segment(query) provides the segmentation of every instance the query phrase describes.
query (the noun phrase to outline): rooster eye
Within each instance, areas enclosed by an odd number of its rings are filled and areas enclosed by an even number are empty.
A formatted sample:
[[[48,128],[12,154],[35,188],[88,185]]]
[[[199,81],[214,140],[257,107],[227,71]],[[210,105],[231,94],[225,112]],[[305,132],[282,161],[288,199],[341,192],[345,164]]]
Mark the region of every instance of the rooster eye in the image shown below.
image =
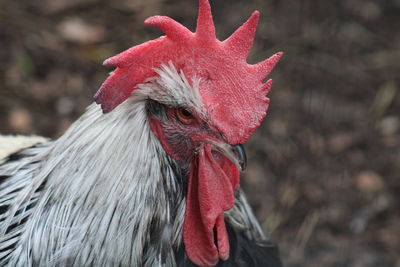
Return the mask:
[[[177,114],[179,118],[184,120],[188,120],[192,119],[192,115],[190,111],[184,108],[178,108],[177,110]]]

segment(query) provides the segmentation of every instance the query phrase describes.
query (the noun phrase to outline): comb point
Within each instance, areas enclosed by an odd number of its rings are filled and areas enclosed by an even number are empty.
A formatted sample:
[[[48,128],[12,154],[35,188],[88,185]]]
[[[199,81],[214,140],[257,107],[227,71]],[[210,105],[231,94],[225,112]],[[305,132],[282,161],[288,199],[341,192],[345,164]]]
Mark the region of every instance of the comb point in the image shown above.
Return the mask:
[[[268,75],[279,61],[282,56],[283,56],[283,52],[278,52],[267,59],[253,66],[255,68],[255,72],[259,73],[260,78],[262,79]]]
[[[232,34],[229,38],[224,41],[229,50],[235,51],[238,57],[241,58],[246,59],[249,52],[253,44],[255,34],[259,19],[259,13],[256,9],[252,14],[249,19]]]
[[[200,38],[213,41],[216,37],[214,24],[210,5],[209,0],[200,0],[199,3],[199,10],[197,22],[196,35]]]
[[[181,40],[189,38],[192,34],[193,33],[184,26],[178,22],[169,17],[165,16],[153,16],[148,18],[147,18],[144,23],[145,25],[149,25],[158,27],[160,29],[165,33],[167,37],[171,38],[173,40]]]

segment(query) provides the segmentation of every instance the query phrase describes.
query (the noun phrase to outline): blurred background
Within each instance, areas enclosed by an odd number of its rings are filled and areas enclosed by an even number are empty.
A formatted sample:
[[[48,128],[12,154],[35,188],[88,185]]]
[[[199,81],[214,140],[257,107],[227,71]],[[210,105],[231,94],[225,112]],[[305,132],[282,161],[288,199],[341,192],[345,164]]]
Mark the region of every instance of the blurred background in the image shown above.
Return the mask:
[[[400,39],[400,0],[343,0],[329,1],[307,0],[214,0],[212,3],[218,37],[224,39],[246,20],[254,9],[260,10],[262,15],[255,43],[248,62],[255,63],[281,50],[286,54],[272,74],[274,85],[270,96],[272,100],[268,117],[247,146],[249,166],[242,180],[243,187],[264,229],[280,246],[282,256],[285,266],[400,266]],[[103,60],[129,47],[157,37],[162,33],[157,29],[143,26],[143,19],[154,14],[169,15],[194,31],[197,11],[197,0],[50,0],[11,1],[0,0],[0,133],[5,134],[35,134],[55,138],[61,135],[92,101],[92,97],[111,69],[101,66]]]

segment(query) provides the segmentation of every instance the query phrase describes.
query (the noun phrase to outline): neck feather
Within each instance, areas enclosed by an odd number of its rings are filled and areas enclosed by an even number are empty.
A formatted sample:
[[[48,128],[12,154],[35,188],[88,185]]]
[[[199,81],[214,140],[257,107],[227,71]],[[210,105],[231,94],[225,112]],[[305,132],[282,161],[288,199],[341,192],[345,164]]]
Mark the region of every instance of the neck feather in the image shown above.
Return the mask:
[[[160,258],[165,251],[167,256],[170,249],[179,246],[184,212],[184,197],[177,173],[178,167],[174,161],[168,157],[151,131],[148,124],[144,102],[126,101],[111,113],[103,115],[98,105],[91,105],[86,113],[60,138],[48,148],[46,159],[33,184],[37,185],[45,183],[44,195],[38,200],[36,208],[26,224],[27,230],[21,239],[30,242],[20,242],[21,254],[29,243],[32,249],[33,262],[42,263],[51,261],[81,266],[91,265],[98,266],[107,266],[116,262],[132,266],[157,264],[154,260],[169,260]]]

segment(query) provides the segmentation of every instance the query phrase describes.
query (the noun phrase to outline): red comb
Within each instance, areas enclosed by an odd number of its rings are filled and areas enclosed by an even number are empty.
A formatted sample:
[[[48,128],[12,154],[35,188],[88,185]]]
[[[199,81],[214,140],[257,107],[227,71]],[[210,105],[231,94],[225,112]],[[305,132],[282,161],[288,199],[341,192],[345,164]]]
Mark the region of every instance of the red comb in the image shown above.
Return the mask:
[[[253,42],[255,32],[259,18],[259,12],[255,11],[248,20],[227,39],[223,41],[216,40],[215,29],[208,0],[200,0],[199,12],[196,33],[192,32],[179,23],[168,17],[162,16],[149,17],[145,22],[146,25],[155,25],[167,35],[131,48],[105,61],[104,65],[117,67],[110,77],[104,82],[94,97],[95,102],[101,105],[104,113],[109,112],[129,97],[138,84],[143,83],[147,78],[158,75],[152,70],[171,61],[177,69],[182,69],[189,81],[194,77],[200,78],[200,94],[210,117],[210,124],[223,133],[230,143],[244,143],[265,116],[269,101],[266,96],[270,89],[272,80],[263,84],[263,79],[268,75],[283,54],[279,52],[263,62],[253,65],[247,64],[246,59]]]

